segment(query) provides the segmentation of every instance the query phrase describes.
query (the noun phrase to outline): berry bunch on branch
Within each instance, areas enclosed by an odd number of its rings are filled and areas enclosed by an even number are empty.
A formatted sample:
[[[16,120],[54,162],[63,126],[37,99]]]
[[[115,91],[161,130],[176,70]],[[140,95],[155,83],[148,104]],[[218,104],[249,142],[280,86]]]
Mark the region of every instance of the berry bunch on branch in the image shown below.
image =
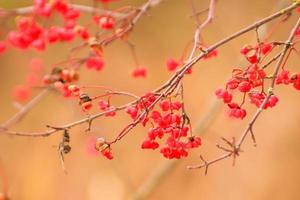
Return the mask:
[[[211,45],[204,43],[205,36],[201,31],[212,22],[215,15],[216,0],[210,0],[208,8],[200,12],[195,9],[194,2],[190,1],[192,9],[192,16],[195,20],[196,24],[194,35],[187,44],[179,59],[169,58],[166,62],[166,68],[173,74],[161,86],[151,91],[145,91],[143,95],[137,95],[127,91],[119,91],[109,87],[100,85],[81,85],[77,83],[81,76],[79,69],[84,66],[88,70],[94,70],[99,72],[104,68],[107,61],[104,57],[105,48],[116,40],[121,41],[128,46],[132,54],[135,66],[131,74],[133,78],[147,78],[148,70],[141,65],[136,54],[135,45],[130,42],[130,35],[138,24],[139,19],[148,14],[154,6],[159,6],[161,0],[147,0],[140,7],[128,6],[112,10],[108,9],[110,4],[119,0],[93,0],[94,6],[72,4],[66,0],[34,0],[32,6],[10,10],[1,8],[0,13],[1,20],[17,16],[15,29],[11,30],[1,30],[3,38],[0,43],[0,53],[5,54],[7,45],[17,49],[27,50],[32,49],[43,52],[51,45],[58,43],[72,43],[76,38],[80,40],[80,45],[75,46],[70,50],[69,57],[65,60],[56,62],[48,72],[44,73],[42,60],[38,58],[33,58],[30,63],[31,69],[26,82],[13,88],[13,95],[17,102],[27,102],[14,116],[1,125],[1,132],[11,135],[20,136],[43,137],[58,133],[62,133],[62,139],[59,144],[59,152],[63,163],[65,154],[71,152],[70,140],[73,127],[84,124],[88,127],[85,131],[90,132],[94,120],[103,117],[113,118],[120,112],[128,113],[129,121],[127,125],[115,135],[114,139],[108,140],[99,135],[93,142],[93,149],[108,159],[113,159],[113,146],[131,132],[138,125],[145,127],[145,137],[141,144],[142,149],[158,150],[166,159],[179,159],[188,156],[191,149],[199,148],[203,142],[197,133],[193,133],[192,123],[186,110],[186,105],[184,99],[184,77],[192,74],[192,67],[201,60],[211,59],[221,54],[218,49],[229,42],[251,31],[256,32],[257,44],[245,44],[238,53],[247,61],[246,66],[237,67],[232,70],[231,76],[224,86],[215,91],[216,97],[222,101],[228,109],[229,117],[240,119],[244,119],[248,113],[245,106],[248,102],[258,108],[239,139],[222,139],[226,146],[217,144],[217,147],[226,153],[210,161],[206,160],[201,156],[202,164],[189,166],[190,169],[205,168],[206,174],[209,166],[219,161],[232,157],[235,163],[236,156],[240,155],[241,148],[247,136],[250,135],[255,145],[256,143],[253,126],[263,110],[271,108],[278,104],[279,98],[274,89],[278,85],[291,85],[295,90],[300,90],[300,73],[290,71],[286,65],[291,54],[299,55],[298,44],[300,40],[300,19],[292,28],[286,41],[270,41],[270,36],[283,24],[295,15],[299,15],[300,1],[295,1],[285,8],[238,31]],[[51,92],[57,92],[65,98],[70,98],[78,102],[78,109],[85,113],[86,117],[79,120],[62,125],[46,125],[46,130],[38,132],[21,132],[11,130],[11,126],[21,120],[44,96]],[[276,22],[264,38],[259,35],[260,26],[272,21]],[[111,100],[121,96],[128,98],[127,104],[119,105],[114,105]],[[80,18],[85,12],[89,14],[90,19],[87,24],[81,24]],[[35,97],[31,98],[31,93],[34,88],[44,88],[42,92]],[[57,17],[61,20],[60,24],[50,24],[52,17]],[[101,91],[96,95],[90,95],[89,90]],[[78,56],[78,51],[86,53],[82,58]],[[91,111],[96,106],[99,110],[98,114]],[[198,15],[206,15],[205,19],[201,21]]]

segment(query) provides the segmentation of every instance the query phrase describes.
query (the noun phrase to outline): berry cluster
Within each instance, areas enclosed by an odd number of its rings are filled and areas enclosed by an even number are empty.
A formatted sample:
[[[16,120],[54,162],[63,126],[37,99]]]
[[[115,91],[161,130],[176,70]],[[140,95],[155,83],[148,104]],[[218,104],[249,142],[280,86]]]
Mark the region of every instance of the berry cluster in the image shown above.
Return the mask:
[[[23,49],[33,48],[39,51],[45,51],[48,45],[60,42],[72,42],[77,36],[83,40],[89,46],[91,51],[89,55],[79,60],[78,64],[85,63],[86,68],[100,71],[104,68],[103,49],[104,44],[118,38],[123,40],[127,35],[128,27],[133,25],[129,22],[138,14],[135,8],[125,9],[121,9],[118,11],[125,16],[121,18],[116,18],[113,11],[102,14],[94,14],[88,26],[80,25],[79,20],[81,13],[79,9],[74,7],[70,2],[63,0],[55,0],[51,1],[43,0],[34,0],[32,12],[16,17],[16,23],[17,29],[8,32],[6,36],[7,40],[12,47]],[[71,69],[69,65],[65,68],[52,70],[51,74],[45,76],[43,80],[46,85],[53,84],[65,97],[69,97],[73,93],[69,89],[69,84],[78,79],[77,68]],[[31,95],[31,87],[36,85],[40,78],[31,72],[28,82],[31,84],[17,86],[12,93],[14,98],[19,101],[28,100]],[[132,76],[136,78],[142,77],[143,78],[147,76],[147,71],[145,67],[138,65],[132,72]],[[49,21],[53,15],[57,15],[61,18],[62,25],[50,25],[44,21]],[[97,37],[90,37],[90,32],[87,28],[96,23],[97,31]],[[6,50],[6,41],[0,41],[0,54]],[[112,2],[116,0],[98,0],[98,2],[105,4]],[[100,33],[99,28],[105,31]],[[83,105],[83,110],[86,110]],[[86,101],[84,105],[88,103]],[[90,108],[91,106],[85,107]]]
[[[282,84],[289,85],[289,84],[293,85],[293,86],[296,90],[300,90],[300,73],[291,74],[289,70],[283,69],[282,70],[278,75],[276,78],[276,84]]]
[[[253,47],[251,45],[247,45],[242,48],[240,52],[247,60],[250,64],[245,69],[237,68],[232,71],[232,77],[227,81],[225,89],[218,89],[215,93],[218,98],[228,105],[229,111],[229,116],[237,118],[243,119],[247,114],[246,110],[242,107],[245,101],[247,94],[250,103],[260,107],[264,101],[267,95],[264,90],[265,82],[268,78],[264,68],[268,66],[260,67],[264,65],[262,65],[261,60],[267,55],[271,52],[274,47],[274,43],[261,43]],[[272,94],[264,106],[264,109],[275,106],[278,102],[278,98],[276,95]],[[240,104],[233,102],[233,97],[232,95],[233,91],[237,91],[243,94],[243,98]],[[283,73],[278,76],[275,83],[287,83],[287,75],[285,70],[283,70]]]
[[[59,41],[64,42],[70,41],[75,38],[76,34],[82,39],[86,41],[89,37],[88,29],[84,27],[77,24],[77,20],[78,20],[80,16],[80,12],[72,7],[64,1],[58,0],[51,1],[50,3],[46,3],[46,0],[40,0],[34,2],[34,14],[36,15],[25,17],[21,17],[17,20],[17,24],[18,30],[14,31],[10,31],[8,34],[8,41],[15,47],[23,49],[30,47],[34,48],[41,51],[45,50],[47,44],[52,44]],[[38,18],[34,16],[49,18],[55,12],[59,13],[63,20],[63,26],[56,26],[44,27],[39,23],[37,21]]]
[[[105,116],[110,117],[112,117],[116,115],[115,108],[114,106],[110,105],[110,102],[108,101],[102,100],[101,99],[98,103],[100,110],[105,111],[110,111],[106,113]]]
[[[45,85],[49,85],[52,84],[56,89],[62,93],[64,97],[69,97],[72,95],[72,91],[69,88],[70,83],[77,81],[79,77],[78,72],[74,69],[64,68],[64,69],[56,67],[55,67],[50,74],[44,76],[43,78],[43,82]]]
[[[140,115],[138,114],[145,111],[149,113],[148,117],[142,118],[142,123],[145,127],[150,122],[152,127],[148,131],[147,138],[143,142],[141,146],[142,149],[157,149],[160,145],[157,140],[160,139],[166,138],[164,146],[160,150],[164,157],[171,159],[177,159],[188,156],[188,149],[199,147],[201,144],[201,139],[198,137],[192,135],[190,127],[189,120],[186,115],[183,111],[182,104],[178,101],[172,101],[172,99],[164,99],[159,101],[159,109],[153,109],[153,102],[155,102],[157,98],[153,93],[148,93],[142,97],[140,102],[135,106],[128,107],[126,111],[131,117],[135,121]]]

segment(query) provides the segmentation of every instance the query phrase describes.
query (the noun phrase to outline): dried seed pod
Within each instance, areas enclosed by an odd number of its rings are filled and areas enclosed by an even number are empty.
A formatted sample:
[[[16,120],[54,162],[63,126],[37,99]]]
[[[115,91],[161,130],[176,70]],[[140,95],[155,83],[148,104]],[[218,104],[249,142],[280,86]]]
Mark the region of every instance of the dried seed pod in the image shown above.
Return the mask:
[[[100,138],[97,138],[95,145],[95,149],[98,151],[102,151],[108,147],[108,145],[103,137],[98,137]]]
[[[63,147],[63,151],[65,155],[66,154],[70,152],[71,150],[71,146],[70,145],[66,145]]]
[[[92,101],[92,100],[86,93],[82,93],[82,95],[81,93],[79,99],[80,97],[80,105],[84,104],[83,103]]]

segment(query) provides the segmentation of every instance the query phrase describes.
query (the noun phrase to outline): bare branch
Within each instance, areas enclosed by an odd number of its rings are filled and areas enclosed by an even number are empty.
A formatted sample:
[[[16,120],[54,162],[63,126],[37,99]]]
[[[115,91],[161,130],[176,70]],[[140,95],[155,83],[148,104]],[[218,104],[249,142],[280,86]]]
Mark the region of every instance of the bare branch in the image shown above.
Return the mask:
[[[14,124],[21,120],[28,112],[30,110],[45,96],[47,95],[50,89],[48,88],[44,90],[35,97],[28,103],[24,106],[12,117],[5,122],[0,126],[0,134],[3,130],[7,129]]]
[[[245,140],[246,136],[250,133],[252,137],[252,139],[255,143],[255,140],[253,132],[253,126],[258,118],[261,114],[263,110],[269,99],[273,94],[275,83],[276,78],[278,74],[279,70],[284,62],[285,57],[292,46],[293,45],[285,45],[283,49],[280,54],[278,61],[272,76],[272,80],[271,85],[268,90],[268,93],[264,100],[248,124],[248,125],[241,135],[239,140],[237,144],[233,143],[235,151],[230,153],[227,153],[214,160],[208,161],[204,164],[196,165],[192,166],[188,166],[188,169],[194,169],[201,168],[204,166],[208,166],[212,164],[225,159],[226,158],[233,156],[234,162],[235,160],[235,156],[238,155],[238,151],[239,153],[241,147]],[[296,24],[290,33],[290,34],[286,42],[287,44],[291,44],[295,36],[296,31],[297,29],[300,25],[300,18],[298,18],[298,20]]]
[[[276,13],[256,22],[256,23],[245,28],[231,35],[209,47],[205,53],[201,53],[193,58],[179,69],[167,82],[157,89],[152,92],[156,94],[160,93],[159,97],[156,100],[150,107],[152,107],[163,97],[175,88],[179,83],[185,74],[188,69],[189,69],[208,53],[223,45],[240,36],[264,24],[290,12],[299,6],[300,2],[297,2],[277,12]],[[87,118],[82,119],[62,126],[58,126],[60,130],[65,129],[69,129],[75,126],[85,123],[89,123],[90,121],[100,117],[110,112],[114,112],[116,111],[123,110],[128,106],[136,104],[139,101],[135,100],[135,101],[129,103],[122,106],[93,115]],[[11,131],[5,129],[5,132],[11,135],[26,136],[35,136],[33,137],[42,136],[48,136],[58,131],[59,129],[51,129],[46,131],[40,132],[31,133]],[[135,122],[126,128],[125,132],[122,131],[120,135],[116,139],[113,143],[126,135],[147,113],[147,111],[144,111]],[[144,5],[142,10],[138,16],[135,21],[136,22],[139,17],[148,9],[149,9],[151,4],[151,0]],[[211,16],[206,20],[208,24],[211,18]]]

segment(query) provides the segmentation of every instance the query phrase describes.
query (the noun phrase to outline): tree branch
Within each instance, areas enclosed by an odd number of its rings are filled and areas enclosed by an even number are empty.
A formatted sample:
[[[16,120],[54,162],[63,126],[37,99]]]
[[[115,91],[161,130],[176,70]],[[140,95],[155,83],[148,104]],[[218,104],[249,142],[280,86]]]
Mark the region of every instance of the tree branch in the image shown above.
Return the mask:
[[[0,126],[0,133],[5,130],[7,129],[14,124],[20,121],[28,112],[30,110],[43,98],[48,94],[50,89],[48,88],[46,89],[45,89],[41,92],[28,103],[21,108],[17,113],[5,122]]]
[[[279,58],[272,76],[272,79],[271,86],[269,87],[267,95],[262,103],[248,124],[248,125],[241,135],[239,140],[236,144],[232,142],[233,146],[234,144],[232,152],[226,153],[215,159],[209,161],[205,161],[201,156],[203,162],[201,164],[192,166],[188,166],[188,169],[192,169],[205,168],[205,174],[207,174],[207,170],[209,166],[217,162],[236,155],[234,150],[238,151],[238,153],[241,149],[241,147],[244,142],[246,137],[249,133],[253,135],[252,128],[253,130],[253,126],[258,118],[261,114],[263,110],[269,99],[273,94],[276,78],[281,67],[284,61],[285,56],[286,56],[288,51],[292,46],[291,44],[295,36],[296,31],[297,29],[300,25],[300,18],[298,18],[298,20],[296,24],[292,30],[286,42],[287,45],[284,46],[283,50],[282,50]]]
[[[165,95],[169,92],[173,90],[179,83],[185,74],[187,70],[197,63],[200,59],[204,57],[210,52],[221,46],[242,35],[261,26],[262,25],[277,18],[290,12],[299,6],[300,2],[295,2],[289,6],[261,20],[260,20],[253,24],[244,28],[207,48],[206,52],[202,52],[198,55],[194,57],[188,62],[183,65],[167,82],[157,89],[152,92],[157,93],[162,92],[155,102],[156,103]],[[90,117],[86,118],[61,126],[54,126],[60,128],[52,128],[49,130],[42,132],[29,133],[27,132],[20,132],[5,130],[6,133],[11,135],[26,136],[35,136],[33,137],[42,136],[48,136],[58,131],[71,128],[78,125],[85,123],[89,123],[90,121],[100,117],[110,112],[118,111],[123,110],[130,105],[133,105],[137,103],[137,100],[132,102],[116,108],[90,116]],[[150,0],[143,6],[145,12],[152,4],[150,3],[154,0]],[[147,112],[143,112],[140,116],[144,116]],[[154,106],[154,104],[150,106]]]

